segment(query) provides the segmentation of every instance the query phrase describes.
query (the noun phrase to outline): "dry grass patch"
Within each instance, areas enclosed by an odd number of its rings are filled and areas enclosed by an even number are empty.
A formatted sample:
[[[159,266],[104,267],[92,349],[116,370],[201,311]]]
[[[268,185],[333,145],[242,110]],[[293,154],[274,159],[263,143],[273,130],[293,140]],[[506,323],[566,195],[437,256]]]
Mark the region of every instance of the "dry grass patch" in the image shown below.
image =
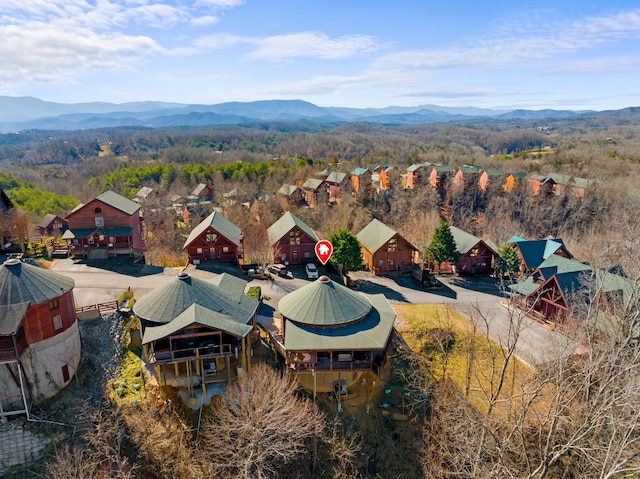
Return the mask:
[[[471,405],[481,414],[485,413],[491,401],[498,401],[494,411],[498,416],[511,417],[519,412],[521,405],[528,397],[531,385],[536,383],[535,379],[536,373],[529,365],[514,356],[508,362],[499,395],[497,391],[504,361],[504,350],[495,342],[486,338],[474,325],[449,306],[441,305],[394,305],[400,325],[397,329],[411,349],[423,360],[429,369],[429,373],[435,381],[452,381],[465,396]],[[548,394],[543,392],[536,401],[543,407]]]

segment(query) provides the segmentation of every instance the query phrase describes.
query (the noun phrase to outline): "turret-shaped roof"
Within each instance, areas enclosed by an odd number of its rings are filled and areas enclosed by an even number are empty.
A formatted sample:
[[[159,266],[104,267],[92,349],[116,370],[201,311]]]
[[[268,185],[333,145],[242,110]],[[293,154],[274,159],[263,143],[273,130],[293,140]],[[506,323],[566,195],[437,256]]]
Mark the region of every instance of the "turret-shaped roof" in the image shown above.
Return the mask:
[[[366,297],[351,290],[346,287],[334,282],[326,276],[321,276],[319,279],[283,297],[278,304],[278,309],[283,316],[289,320],[304,324],[316,326],[338,326],[357,321],[368,315],[372,307],[371,302]]]
[[[244,295],[245,281],[226,274],[221,275],[212,282],[193,277],[183,271],[175,279],[151,292],[136,302],[133,308],[136,315],[143,319],[156,323],[168,323],[177,318],[194,304],[216,313],[218,317],[241,324],[247,324],[257,309],[258,302]],[[219,329],[228,329],[224,326]]]
[[[52,300],[73,289],[75,280],[40,267],[24,263],[17,259],[8,259],[0,267],[0,305],[4,306],[27,302],[31,304],[39,304]]]

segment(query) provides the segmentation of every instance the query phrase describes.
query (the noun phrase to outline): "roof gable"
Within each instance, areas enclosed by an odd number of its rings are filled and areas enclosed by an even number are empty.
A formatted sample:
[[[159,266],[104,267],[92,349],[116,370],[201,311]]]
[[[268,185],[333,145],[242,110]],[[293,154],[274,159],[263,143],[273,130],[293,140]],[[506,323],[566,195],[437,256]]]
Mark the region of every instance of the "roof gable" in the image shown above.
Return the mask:
[[[94,199],[100,201],[103,203],[119,210],[131,216],[140,209],[140,205],[110,190],[108,190]]]
[[[295,227],[297,227],[313,240],[317,242],[318,241],[318,237],[311,227],[310,227],[296,216],[289,211],[282,216],[272,225],[267,230],[270,245],[274,245],[276,243]]]
[[[461,254],[465,254],[475,246],[482,241],[480,238],[462,230],[454,226],[448,226],[456,243],[457,251]]]
[[[416,248],[391,228],[375,218],[371,222],[356,235],[358,240],[362,246],[372,253],[376,252],[396,235],[405,241],[415,250]]]
[[[221,213],[214,211],[210,215],[191,231],[182,249],[184,249],[200,236],[210,227],[236,245],[239,246],[240,242],[241,232],[240,228],[224,217]]]
[[[307,189],[314,190],[318,189],[324,182],[324,180],[315,178],[308,178],[302,186],[302,187]]]

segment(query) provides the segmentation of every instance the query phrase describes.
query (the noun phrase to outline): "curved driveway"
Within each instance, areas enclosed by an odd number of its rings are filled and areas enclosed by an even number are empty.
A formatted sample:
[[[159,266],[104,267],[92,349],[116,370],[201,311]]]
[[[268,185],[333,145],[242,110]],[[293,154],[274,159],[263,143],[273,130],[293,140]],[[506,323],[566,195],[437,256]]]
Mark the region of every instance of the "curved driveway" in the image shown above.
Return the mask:
[[[351,275],[356,282],[358,290],[369,294],[383,293],[391,303],[422,304],[449,304],[467,318],[477,322],[480,315],[487,319],[489,336],[503,345],[507,343],[511,326],[519,322],[520,336],[516,350],[516,354],[533,366],[549,361],[559,352],[567,349],[566,338],[545,328],[541,324],[526,318],[522,318],[507,307],[504,296],[500,294],[495,282],[486,278],[466,280],[454,277],[441,278],[444,284],[443,288],[424,289],[407,275],[396,278],[377,277],[365,272],[358,272]],[[126,261],[111,260],[94,262],[92,266],[69,259],[55,261],[51,270],[75,279],[74,293],[77,307],[115,300],[129,287],[133,290],[135,297],[139,298],[174,278],[179,271],[175,269],[131,264]],[[302,271],[294,270],[293,277],[283,278],[276,277],[273,281],[255,280],[249,283],[261,286],[264,299],[261,314],[269,315],[276,309],[278,300],[286,294],[308,283]],[[190,265],[187,270],[192,275],[203,278],[210,277],[212,273],[196,269]],[[480,330],[486,329],[479,325]]]

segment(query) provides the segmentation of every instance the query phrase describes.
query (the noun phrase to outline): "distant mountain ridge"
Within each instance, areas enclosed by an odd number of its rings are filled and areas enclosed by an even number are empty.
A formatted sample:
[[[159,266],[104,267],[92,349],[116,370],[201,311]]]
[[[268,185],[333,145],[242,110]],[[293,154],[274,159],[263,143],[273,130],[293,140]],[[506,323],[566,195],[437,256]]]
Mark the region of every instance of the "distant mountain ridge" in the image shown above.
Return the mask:
[[[250,102],[228,102],[210,105],[198,104],[193,105],[156,101],[132,102],[120,104],[101,102],[67,104],[44,101],[33,97],[20,97],[0,96],[0,131],[10,131],[32,129],[74,129],[125,126],[157,127],[235,124],[243,124],[268,121],[293,122],[298,121],[330,122],[334,123],[363,122],[394,125],[471,121],[481,119],[494,120],[571,118],[584,113],[567,110],[498,110],[469,107],[445,107],[434,105],[422,105],[411,107],[392,106],[381,108],[320,107],[304,100],[266,100]]]

